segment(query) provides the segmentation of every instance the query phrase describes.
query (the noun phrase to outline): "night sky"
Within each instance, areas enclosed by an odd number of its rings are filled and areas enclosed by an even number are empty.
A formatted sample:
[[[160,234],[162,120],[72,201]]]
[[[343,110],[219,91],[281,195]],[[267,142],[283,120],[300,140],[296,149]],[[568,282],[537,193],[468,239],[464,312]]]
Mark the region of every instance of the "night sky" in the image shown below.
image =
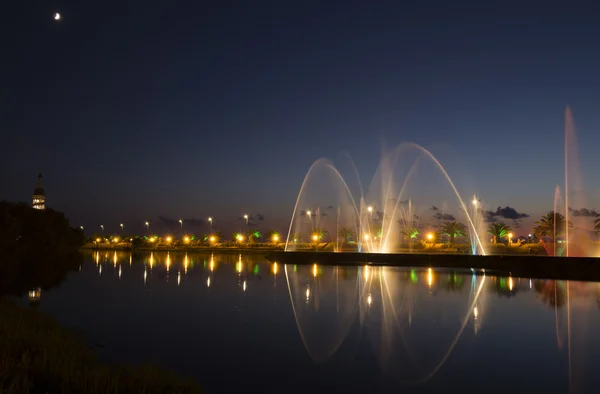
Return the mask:
[[[3,139],[0,149],[0,199],[30,201],[38,171],[42,173],[49,206],[66,212],[75,226],[118,228],[120,221],[137,231],[145,220],[216,217],[232,220],[246,212],[263,214],[268,221],[288,220],[305,173],[314,160],[324,156],[335,159],[344,150],[352,155],[364,182],[368,184],[380,160],[382,140],[390,147],[407,140],[432,148],[457,182],[476,186],[461,192],[481,194],[492,209],[507,205],[533,216],[552,208],[554,185],[563,183],[564,110],[570,104],[576,120],[586,190],[592,195],[589,208],[595,208],[600,183],[594,171],[600,166],[600,51],[598,46],[600,9],[563,2],[534,2],[360,1],[134,1],[89,1],[11,1],[4,5],[0,38],[3,52],[0,64],[0,123]],[[53,17],[56,11],[63,16],[57,23]]]

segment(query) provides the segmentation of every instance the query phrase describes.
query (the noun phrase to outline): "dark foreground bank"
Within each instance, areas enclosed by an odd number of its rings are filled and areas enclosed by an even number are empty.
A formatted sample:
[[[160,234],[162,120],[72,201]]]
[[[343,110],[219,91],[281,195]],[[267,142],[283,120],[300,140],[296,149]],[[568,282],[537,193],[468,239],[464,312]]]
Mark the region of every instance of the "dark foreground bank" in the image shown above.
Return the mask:
[[[51,318],[33,309],[18,306],[11,302],[0,298],[0,387],[1,393],[90,393],[198,393],[202,391],[192,382],[186,382],[167,372],[148,367],[128,368],[104,364],[98,360],[88,346],[74,337]]]
[[[591,281],[600,281],[600,259],[594,258],[531,256],[505,255],[492,255],[486,256],[442,254],[396,254],[362,253],[308,252],[271,252],[265,257],[270,261],[287,264],[354,265],[375,265],[408,267],[469,269],[482,270],[495,275],[558,280]]]

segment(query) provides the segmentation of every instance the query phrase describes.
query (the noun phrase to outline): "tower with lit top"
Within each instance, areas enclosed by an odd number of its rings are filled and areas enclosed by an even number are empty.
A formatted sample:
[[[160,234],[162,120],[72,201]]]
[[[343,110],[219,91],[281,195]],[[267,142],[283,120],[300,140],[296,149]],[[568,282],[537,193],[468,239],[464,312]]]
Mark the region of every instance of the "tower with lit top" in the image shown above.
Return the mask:
[[[46,197],[42,186],[42,174],[40,173],[39,172],[36,187],[33,194],[32,201],[32,206],[34,209],[45,210]]]

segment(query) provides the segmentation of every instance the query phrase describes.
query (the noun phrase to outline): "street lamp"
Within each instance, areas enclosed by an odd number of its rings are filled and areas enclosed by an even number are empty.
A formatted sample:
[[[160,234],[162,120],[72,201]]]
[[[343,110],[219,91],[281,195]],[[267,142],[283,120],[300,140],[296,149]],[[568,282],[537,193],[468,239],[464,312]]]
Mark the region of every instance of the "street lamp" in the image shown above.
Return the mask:
[[[212,225],[213,219],[214,218],[210,217],[208,219],[210,229],[212,230]]]
[[[147,228],[148,230],[149,228],[149,224],[151,224],[147,221],[146,220],[145,225]]]
[[[83,232],[84,228],[83,225],[82,227],[81,225],[80,228]]]
[[[104,230],[104,226],[102,225],[100,225],[102,233]]]
[[[368,206],[367,209],[367,210],[371,215],[373,211],[373,207],[372,206]]]
[[[179,222],[182,230],[183,223],[183,220],[181,219],[179,219]]]
[[[243,216],[246,223],[247,225],[248,223],[249,218],[248,214],[244,214],[244,216]]]
[[[124,229],[124,225],[122,222],[120,225],[122,232]]]

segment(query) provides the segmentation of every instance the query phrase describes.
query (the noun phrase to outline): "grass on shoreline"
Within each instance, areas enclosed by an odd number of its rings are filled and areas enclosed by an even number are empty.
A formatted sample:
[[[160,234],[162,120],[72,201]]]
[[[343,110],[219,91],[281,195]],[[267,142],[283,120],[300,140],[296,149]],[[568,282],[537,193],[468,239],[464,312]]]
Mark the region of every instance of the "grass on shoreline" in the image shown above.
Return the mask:
[[[50,317],[30,308],[18,306],[13,302],[0,298],[0,385],[0,393],[84,393],[88,394],[103,393],[201,393],[196,383],[183,381],[171,373],[150,367],[142,367],[132,368],[115,366],[100,362],[88,346],[74,337],[69,331],[62,327]]]

